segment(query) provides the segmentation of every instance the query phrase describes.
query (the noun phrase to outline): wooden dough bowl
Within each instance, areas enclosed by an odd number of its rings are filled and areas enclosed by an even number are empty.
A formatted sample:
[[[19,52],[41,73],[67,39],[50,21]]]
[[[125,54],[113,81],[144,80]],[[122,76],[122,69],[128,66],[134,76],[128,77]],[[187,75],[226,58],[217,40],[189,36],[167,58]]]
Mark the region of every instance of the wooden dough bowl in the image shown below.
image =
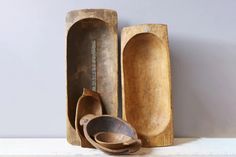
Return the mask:
[[[80,124],[83,125],[84,134],[86,138],[94,147],[103,151],[110,154],[128,154],[133,153],[139,150],[141,146],[141,142],[138,138],[135,129],[130,125],[124,121],[119,118],[108,115],[96,116],[90,114],[85,116],[80,120]],[[96,134],[97,134],[101,132],[109,132],[126,135],[133,139],[135,142],[127,143],[126,147],[110,148],[100,144],[96,142],[94,138]]]
[[[123,114],[123,118],[133,126],[136,130],[140,139],[141,139],[144,147],[167,146],[173,143],[172,109],[171,104],[171,85],[170,64],[170,60],[168,44],[167,25],[149,24],[147,25],[142,25],[127,27],[122,30],[121,44],[122,56],[121,62],[122,70],[122,84]]]
[[[66,48],[67,54],[66,58],[67,64],[67,141],[72,144],[80,145],[80,140],[75,129],[75,124],[76,106],[78,99],[82,94],[84,88],[91,89],[100,93],[102,103],[106,114],[117,116],[118,98],[118,71],[117,28],[117,14],[114,10],[100,9],[86,9],[82,10],[77,10],[69,12],[66,19],[67,30],[66,39]]]

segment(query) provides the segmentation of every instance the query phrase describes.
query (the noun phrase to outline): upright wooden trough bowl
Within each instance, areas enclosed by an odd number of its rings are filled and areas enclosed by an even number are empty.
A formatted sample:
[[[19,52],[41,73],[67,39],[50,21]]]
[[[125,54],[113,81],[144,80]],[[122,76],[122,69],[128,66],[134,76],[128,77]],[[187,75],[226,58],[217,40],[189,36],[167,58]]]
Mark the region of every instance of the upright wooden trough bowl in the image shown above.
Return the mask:
[[[168,42],[167,25],[151,24],[142,25],[127,27],[122,30],[121,40],[122,60],[121,58],[122,74],[122,85],[123,107],[123,118],[131,124],[136,130],[140,139],[141,139],[144,147],[167,146],[173,143],[172,109],[171,104],[171,85],[170,64],[170,60]]]
[[[102,104],[103,102],[105,113],[110,115],[117,116],[118,97],[118,60],[117,37],[117,14],[114,10],[100,9],[87,9],[83,10],[72,11],[68,13],[66,20],[67,29],[66,40],[66,49],[67,53],[66,57],[67,65],[67,139],[70,144],[80,145],[80,141],[75,129],[75,124],[76,104],[83,91],[83,88],[91,89],[100,93]]]

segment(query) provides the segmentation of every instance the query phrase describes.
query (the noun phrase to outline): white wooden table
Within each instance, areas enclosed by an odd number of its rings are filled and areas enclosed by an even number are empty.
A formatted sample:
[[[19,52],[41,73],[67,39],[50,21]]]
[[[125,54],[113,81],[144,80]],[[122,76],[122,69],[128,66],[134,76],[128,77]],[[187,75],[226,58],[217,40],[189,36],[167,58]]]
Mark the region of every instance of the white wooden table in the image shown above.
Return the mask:
[[[48,156],[46,157],[53,156],[67,157],[74,156],[82,157],[85,156],[93,156],[97,157],[110,156],[98,150],[94,149],[86,148],[82,148],[78,146],[73,146],[67,143],[65,138],[60,138],[16,138],[0,138],[0,156]],[[173,146],[166,147],[152,148],[142,148],[141,150],[134,154],[134,156],[153,156],[157,157],[162,156],[213,156],[236,156],[236,138],[176,138]]]

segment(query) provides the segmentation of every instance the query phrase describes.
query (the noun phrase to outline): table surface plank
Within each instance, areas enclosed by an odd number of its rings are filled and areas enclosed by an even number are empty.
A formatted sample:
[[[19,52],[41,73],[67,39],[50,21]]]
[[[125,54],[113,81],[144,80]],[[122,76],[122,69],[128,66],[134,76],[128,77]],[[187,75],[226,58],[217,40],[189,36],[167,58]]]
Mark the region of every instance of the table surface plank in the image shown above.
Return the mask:
[[[66,138],[0,138],[0,156],[61,156],[65,157],[74,156],[81,156],[79,157],[88,156],[94,156],[99,157],[106,156],[110,156],[98,150],[89,148],[82,148],[79,146],[73,146],[67,143]],[[232,155],[236,156],[236,138],[176,138],[173,146],[166,147],[150,148],[140,148],[142,149],[133,155],[136,156],[184,156],[200,156],[198,155],[205,156],[221,156]]]

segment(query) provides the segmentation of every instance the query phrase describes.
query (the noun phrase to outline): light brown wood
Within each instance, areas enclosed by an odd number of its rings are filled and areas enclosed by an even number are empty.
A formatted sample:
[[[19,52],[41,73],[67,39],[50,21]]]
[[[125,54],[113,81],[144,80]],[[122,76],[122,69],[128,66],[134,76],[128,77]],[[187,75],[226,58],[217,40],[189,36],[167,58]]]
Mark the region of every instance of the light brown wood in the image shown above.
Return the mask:
[[[75,123],[76,131],[79,136],[80,145],[83,147],[93,147],[87,140],[84,135],[83,128],[80,124],[80,121],[82,117],[88,114],[98,115],[96,116],[102,115],[102,105],[100,99],[100,97],[98,93],[88,89],[83,89],[83,93],[81,97],[79,99],[77,104],[76,113]]]
[[[91,89],[100,93],[102,103],[104,107],[104,113],[114,115],[112,116],[117,116],[118,99],[118,67],[117,32],[117,14],[114,10],[100,9],[86,9],[82,10],[77,10],[69,12],[66,19],[67,32],[66,37],[66,50],[67,54],[66,58],[67,64],[67,125],[67,139],[70,144],[80,145],[80,141],[75,129],[75,124],[76,106],[78,99],[82,94],[84,88]]]
[[[96,142],[103,146],[107,148],[114,149],[122,149],[128,146],[137,142],[141,142],[137,139],[134,139],[131,137],[124,134],[113,132],[99,132],[93,136]]]
[[[110,154],[128,154],[133,153],[139,150],[141,146],[141,142],[142,141],[138,140],[137,135],[135,130],[132,126],[121,119],[119,118],[108,115],[96,116],[91,114],[87,114],[89,115],[85,115],[80,121],[80,124],[83,125],[84,134],[86,138],[94,147],[103,151]],[[125,135],[130,137],[136,141],[134,142],[127,143],[125,147],[115,148],[106,147],[106,145],[102,145],[98,143],[94,140],[94,136],[100,132],[112,132]]]
[[[171,83],[170,60],[168,41],[167,25],[151,24],[146,24],[128,27],[127,27],[122,30],[121,41],[121,46],[122,56],[121,60],[122,72],[122,80],[123,118],[131,124],[136,130],[140,139],[141,139],[144,147],[166,146],[173,144],[173,131],[172,118],[171,95]]]

